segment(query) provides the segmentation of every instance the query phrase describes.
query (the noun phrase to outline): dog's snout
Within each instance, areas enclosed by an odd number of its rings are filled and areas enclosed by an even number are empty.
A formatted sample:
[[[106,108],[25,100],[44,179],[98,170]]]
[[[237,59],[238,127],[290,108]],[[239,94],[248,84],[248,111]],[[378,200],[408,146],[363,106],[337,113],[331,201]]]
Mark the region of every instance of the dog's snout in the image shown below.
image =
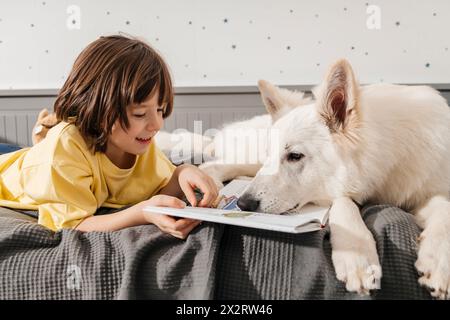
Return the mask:
[[[255,199],[250,196],[243,195],[245,196],[240,197],[237,203],[238,207],[242,210],[245,211],[257,211],[255,210],[259,207],[260,201]]]

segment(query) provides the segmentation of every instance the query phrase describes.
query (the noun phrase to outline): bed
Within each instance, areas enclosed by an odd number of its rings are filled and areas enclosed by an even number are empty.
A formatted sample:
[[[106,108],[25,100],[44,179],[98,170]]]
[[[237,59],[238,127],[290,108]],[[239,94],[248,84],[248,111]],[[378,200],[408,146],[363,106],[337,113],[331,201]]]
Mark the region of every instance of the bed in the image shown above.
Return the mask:
[[[414,267],[416,256],[416,239],[420,232],[411,215],[397,208],[384,205],[363,207],[362,213],[365,222],[375,237],[383,273],[380,290],[364,297],[346,291],[344,285],[335,278],[332,262],[328,228],[318,231],[298,235],[209,223],[205,222],[194,230],[184,241],[163,233],[153,225],[137,226],[114,232],[94,232],[84,233],[74,230],[63,230],[55,233],[37,224],[34,218],[27,214],[0,207],[0,299],[270,299],[432,299],[427,291],[418,284],[418,275]],[[108,213],[108,209],[101,209],[98,214]]]

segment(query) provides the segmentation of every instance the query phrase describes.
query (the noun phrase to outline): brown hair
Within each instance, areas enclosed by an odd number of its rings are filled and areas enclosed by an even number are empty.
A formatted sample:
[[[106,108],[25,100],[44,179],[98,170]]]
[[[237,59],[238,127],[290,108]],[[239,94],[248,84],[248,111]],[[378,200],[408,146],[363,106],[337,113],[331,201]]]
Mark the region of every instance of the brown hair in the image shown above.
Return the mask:
[[[105,151],[108,137],[114,124],[118,118],[122,127],[129,128],[126,107],[131,104],[143,102],[149,96],[159,92],[158,105],[165,106],[163,113],[164,118],[169,116],[173,108],[173,91],[170,73],[166,64],[160,55],[149,45],[140,40],[119,35],[101,37],[87,46],[77,58],[67,79],[60,91],[54,105],[54,110],[59,121],[66,121],[76,125],[89,146],[94,151]]]

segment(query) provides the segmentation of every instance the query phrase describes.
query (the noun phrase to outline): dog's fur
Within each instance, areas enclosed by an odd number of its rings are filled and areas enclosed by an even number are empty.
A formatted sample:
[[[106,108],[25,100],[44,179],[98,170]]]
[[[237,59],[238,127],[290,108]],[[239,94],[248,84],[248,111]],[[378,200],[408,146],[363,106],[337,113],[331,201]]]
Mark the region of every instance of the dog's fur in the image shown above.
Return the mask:
[[[273,123],[296,107],[306,105],[312,102],[312,98],[305,95],[305,93],[300,91],[291,91],[286,89],[278,88],[266,81],[260,81],[258,83],[262,98],[269,114],[257,116],[247,120],[232,122],[224,125],[214,136],[211,142],[203,145],[203,150],[193,149],[195,153],[202,152],[206,158],[210,160],[200,165],[200,168],[213,178],[219,188],[223,187],[223,182],[231,180],[238,177],[254,177],[260,169],[267,158],[270,145],[270,133]]]
[[[380,203],[398,206],[415,214],[417,224],[424,229],[419,239],[416,267],[421,275],[419,282],[429,288],[433,296],[444,299],[450,296],[450,110],[444,98],[435,90],[426,86],[405,86],[386,84],[359,86],[349,63],[341,59],[331,67],[322,84],[314,92],[315,100],[308,102],[301,96],[293,107],[291,96],[266,82],[260,81],[259,86],[267,109],[273,120],[272,129],[280,131],[280,140],[277,156],[269,155],[264,165],[239,201],[242,208],[279,214],[287,211],[294,212],[307,203],[332,204],[330,215],[331,241],[333,250],[332,257],[338,279],[345,282],[348,290],[367,295],[371,289],[378,289],[382,273],[373,237],[363,222],[357,204]],[[257,172],[260,164],[249,165],[225,164],[220,159],[201,166],[207,173],[222,181],[241,175],[251,175]],[[266,166],[275,164],[279,167],[275,174],[264,174]],[[265,117],[255,121],[266,126],[272,125]],[[250,127],[250,121],[236,125]],[[225,152],[235,152],[243,149],[238,147]]]

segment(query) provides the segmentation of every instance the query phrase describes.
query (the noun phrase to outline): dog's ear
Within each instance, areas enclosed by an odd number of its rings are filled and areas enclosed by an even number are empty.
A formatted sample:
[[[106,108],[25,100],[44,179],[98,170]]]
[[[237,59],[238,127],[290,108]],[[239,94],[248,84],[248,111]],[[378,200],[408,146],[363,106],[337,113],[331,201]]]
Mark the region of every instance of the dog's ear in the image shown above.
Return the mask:
[[[343,59],[337,61],[329,70],[322,85],[319,90],[317,98],[319,112],[326,125],[329,127],[331,133],[342,133],[346,135],[351,134],[353,128],[358,127],[359,121],[359,111],[358,98],[359,88],[352,69],[348,61]]]
[[[281,110],[284,108],[282,96],[280,95],[279,88],[267,81],[263,80],[258,80],[258,87],[260,91],[262,99],[267,111],[271,116],[274,121],[278,119],[281,115]]]
[[[258,80],[258,86],[266,109],[271,116],[273,122],[274,122],[294,108],[311,103],[311,97],[305,97],[305,93],[301,91],[294,91],[278,87],[265,80]]]

